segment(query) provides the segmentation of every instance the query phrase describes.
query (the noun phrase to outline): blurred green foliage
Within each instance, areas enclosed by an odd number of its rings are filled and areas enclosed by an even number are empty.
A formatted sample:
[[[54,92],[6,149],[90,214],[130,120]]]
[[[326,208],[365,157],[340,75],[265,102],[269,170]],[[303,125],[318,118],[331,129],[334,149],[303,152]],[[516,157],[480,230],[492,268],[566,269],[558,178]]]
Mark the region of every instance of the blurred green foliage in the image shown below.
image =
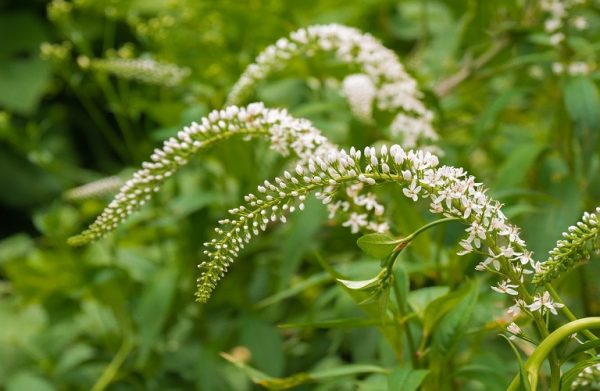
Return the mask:
[[[327,225],[325,209],[312,199],[304,212],[251,245],[206,306],[193,301],[196,265],[214,222],[265,178],[276,175],[284,161],[270,153],[266,145],[235,142],[214,149],[170,180],[150,205],[109,238],[83,249],[67,247],[66,238],[82,229],[110,200],[107,195],[74,201],[63,196],[68,189],[110,175],[124,175],[143,160],[160,141],[222,104],[234,80],[264,47],[297,28],[317,23],[341,22],[370,32],[398,53],[425,92],[427,105],[434,111],[445,163],[464,167],[491,188],[538,257],[542,259],[565,228],[600,202],[600,100],[598,96],[600,19],[599,2],[590,1],[576,9],[589,23],[584,32],[573,32],[560,47],[552,44],[542,25],[547,16],[536,1],[434,0],[305,1],[81,0],[31,1],[0,1],[0,248],[0,389],[14,390],[151,389],[251,390],[254,386],[250,379],[277,386],[299,372],[312,382],[296,388],[322,390],[415,390],[423,380],[439,378],[440,389],[504,390],[518,367],[507,344],[495,335],[506,325],[503,301],[489,290],[493,277],[473,274],[476,257],[459,259],[454,253],[461,228],[450,225],[421,236],[401,255],[396,281],[404,281],[406,305],[417,315],[407,326],[417,332],[416,323],[432,326],[429,372],[399,369],[394,350],[372,326],[347,291],[334,283],[333,270],[324,272],[321,258],[344,276],[364,280],[378,273],[378,262],[360,255],[353,237],[343,229]],[[380,130],[356,122],[328,72],[312,61],[296,61],[292,69],[261,84],[254,98],[274,107],[287,107],[296,116],[309,118],[334,141],[343,145],[368,145],[381,140]],[[84,66],[91,59],[145,57],[188,68],[191,74],[176,86],[142,84]],[[558,282],[573,308],[581,315],[599,313],[600,288],[593,278],[600,270],[593,262],[574,271]],[[425,208],[410,208],[395,190],[382,194],[400,232],[409,234],[427,221]],[[584,74],[555,73],[556,63],[567,64],[583,60],[592,68]],[[334,69],[333,76],[343,76],[343,69]]]

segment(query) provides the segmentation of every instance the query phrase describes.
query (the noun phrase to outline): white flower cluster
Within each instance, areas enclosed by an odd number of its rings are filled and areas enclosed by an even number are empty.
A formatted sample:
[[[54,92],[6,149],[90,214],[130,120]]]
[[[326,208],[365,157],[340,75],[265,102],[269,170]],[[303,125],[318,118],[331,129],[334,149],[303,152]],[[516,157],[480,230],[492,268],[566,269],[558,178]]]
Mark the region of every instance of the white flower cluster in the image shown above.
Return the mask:
[[[586,75],[590,73],[592,69],[588,63],[579,61],[575,61],[565,65],[559,62],[554,62],[552,65],[552,72],[557,75],[560,75],[566,72],[567,74],[571,76]]]
[[[272,149],[285,156],[291,153],[295,154],[301,163],[307,162],[312,156],[325,154],[337,150],[308,120],[291,117],[285,109],[268,109],[261,103],[254,103],[244,108],[230,106],[223,110],[215,110],[198,123],[193,123],[165,142],[161,149],[156,149],[151,156],[151,161],[144,162],[141,169],[134,173],[132,178],[123,185],[114,199],[89,228],[81,234],[70,239],[70,244],[79,245],[98,239],[115,228],[130,215],[146,203],[152,193],[158,191],[162,182],[173,174],[193,156],[202,150],[236,136],[245,138],[260,137],[269,138]],[[338,200],[345,205],[339,212],[353,213],[361,210],[366,211],[365,216],[373,219],[367,223],[366,229],[378,231],[386,230],[387,226],[382,224],[383,207],[369,198],[369,203],[363,200],[373,195],[362,196],[356,192],[349,192],[344,200]]]
[[[150,84],[170,86],[169,87],[177,85],[190,74],[189,68],[182,68],[176,65],[157,61],[152,59],[135,58],[131,59],[125,58],[99,59],[89,59],[86,57],[80,57],[77,62],[84,68],[88,67],[95,70],[112,74],[118,77]]]
[[[574,27],[580,30],[583,30],[587,28],[587,20],[581,16],[571,17],[571,9],[575,6],[585,3],[585,0],[541,0],[540,5],[542,9],[548,14],[548,18],[544,21],[544,29],[550,36],[550,41],[553,45],[557,45],[564,41],[565,35],[563,31],[566,23],[570,21]]]
[[[112,176],[104,178],[70,189],[63,195],[70,200],[81,200],[101,196],[115,192],[123,185],[123,180],[117,176]]]
[[[516,293],[526,268],[532,264],[531,253],[527,251],[516,227],[507,223],[500,204],[486,196],[486,190],[462,169],[446,166],[438,167],[438,158],[426,151],[406,151],[398,145],[389,147],[383,146],[380,151],[367,147],[362,151],[352,148],[348,153],[343,150],[329,152],[325,155],[315,157],[303,165],[298,165],[292,173],[286,171],[283,176],[258,187],[258,195],[250,194],[245,197],[245,205],[229,210],[231,217],[219,222],[220,226],[215,229],[218,237],[206,243],[205,255],[208,259],[199,266],[202,270],[198,283],[197,297],[199,301],[206,301],[219,280],[244,246],[255,236],[266,229],[269,222],[286,221],[286,215],[298,209],[302,210],[307,196],[314,191],[324,204],[330,204],[342,185],[357,184],[368,186],[384,182],[393,182],[402,186],[404,195],[412,200],[429,199],[431,212],[450,217],[457,217],[467,224],[468,237],[461,242],[463,249],[460,254],[483,251],[486,246],[489,256],[480,269],[488,269],[490,264],[497,264],[496,271],[507,276],[507,281],[500,284],[495,290],[512,295]],[[366,219],[358,214],[352,214],[344,224],[356,230],[366,225]]]
[[[376,89],[371,79],[367,75],[361,74],[353,74],[346,77],[343,82],[343,93],[347,100],[353,113],[364,122],[372,122],[373,101],[374,101],[376,93]]]
[[[600,390],[600,362],[589,366],[579,373],[571,385],[571,390]]]
[[[318,130],[313,127],[310,121],[294,118],[288,115],[286,110],[265,108],[262,103],[255,103],[243,108],[231,106],[226,109],[213,111],[199,123],[195,122],[178,133],[177,137],[173,137],[165,141],[163,147],[155,150],[151,156],[151,160],[142,164],[142,168],[133,174],[133,178],[126,182],[110,204],[87,230],[69,241],[73,244],[83,244],[97,239],[116,228],[118,224],[143,205],[150,197],[151,193],[158,191],[160,184],[188,161],[195,153],[232,137],[268,137],[271,141],[272,148],[283,154],[294,152],[302,159],[306,159],[321,148],[328,149],[332,148]]]
[[[571,25],[577,30],[585,30],[588,26],[588,21],[584,16],[578,15],[574,15],[574,8],[579,5],[585,3],[585,0],[541,0],[540,5],[542,9],[547,14],[547,18],[544,22],[544,30],[550,37],[550,43],[556,47],[564,43],[566,39],[567,26]],[[589,74],[593,68],[588,63],[580,61],[573,61],[568,63],[554,62],[552,65],[552,73],[559,75],[565,73],[572,76]]]
[[[598,207],[593,213],[585,212],[581,220],[575,225],[569,227],[567,232],[562,233],[564,238],[558,241],[555,247],[549,253],[549,257],[545,262],[541,264],[533,278],[533,283],[542,284],[548,282],[557,277],[566,271],[590,259],[593,254],[600,254],[600,207]]]
[[[437,135],[433,129],[431,123],[433,116],[420,100],[421,94],[418,90],[416,81],[406,72],[395,53],[382,45],[377,39],[354,28],[333,24],[312,26],[295,31],[287,38],[281,38],[275,44],[268,47],[258,56],[255,63],[249,65],[232,89],[228,99],[229,104],[238,104],[246,99],[259,81],[266,78],[275,71],[281,69],[294,58],[305,56],[312,57],[320,53],[333,53],[338,60],[360,72],[361,78],[353,78],[349,80],[351,93],[347,95],[354,110],[358,107],[355,103],[360,102],[360,109],[356,114],[362,118],[373,111],[373,107],[405,118],[392,122],[391,131],[393,136],[404,136],[402,143],[405,148],[413,148],[420,145],[429,146],[437,139]],[[370,80],[369,86],[359,94],[355,94],[357,84],[365,85],[366,77]],[[410,127],[406,131],[402,126],[410,122]]]

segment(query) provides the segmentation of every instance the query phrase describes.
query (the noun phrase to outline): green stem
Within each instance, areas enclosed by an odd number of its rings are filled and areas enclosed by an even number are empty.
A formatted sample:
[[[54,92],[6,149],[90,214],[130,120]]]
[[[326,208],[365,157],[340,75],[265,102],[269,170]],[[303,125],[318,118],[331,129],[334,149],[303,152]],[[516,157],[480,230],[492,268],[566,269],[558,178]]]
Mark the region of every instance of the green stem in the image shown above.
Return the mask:
[[[550,283],[545,284],[545,288],[550,294],[555,302],[562,304],[564,306],[560,309],[570,322],[574,321],[578,319],[563,302],[558,294]],[[594,334],[588,330],[584,330],[582,333],[590,340],[595,340],[599,338]]]
[[[398,285],[398,281],[394,278],[393,290],[396,300],[399,314],[402,319],[402,324],[405,333],[410,354],[410,358],[413,368],[418,368],[418,362],[417,353],[414,341],[408,320],[406,318],[406,312],[401,300],[400,293],[400,288]]]
[[[397,253],[403,249],[410,242],[420,234],[425,231],[437,225],[442,224],[448,222],[461,220],[459,218],[453,217],[447,217],[449,218],[444,218],[436,220],[425,225],[421,227],[409,235],[405,237],[398,240],[398,246],[394,250],[395,253]]]
[[[90,391],[102,391],[111,383],[133,347],[132,341],[126,336],[125,339],[116,354],[95,383]]]
[[[532,390],[536,391],[538,379],[538,373],[545,359],[554,352],[556,347],[565,339],[578,332],[592,328],[600,328],[600,317],[589,317],[573,321],[566,324],[557,329],[546,337],[538,346],[533,353],[525,363],[524,367],[528,375]],[[507,389],[507,391],[518,391],[520,380],[517,374]],[[554,384],[553,378],[552,389],[560,387],[560,378],[558,384]]]

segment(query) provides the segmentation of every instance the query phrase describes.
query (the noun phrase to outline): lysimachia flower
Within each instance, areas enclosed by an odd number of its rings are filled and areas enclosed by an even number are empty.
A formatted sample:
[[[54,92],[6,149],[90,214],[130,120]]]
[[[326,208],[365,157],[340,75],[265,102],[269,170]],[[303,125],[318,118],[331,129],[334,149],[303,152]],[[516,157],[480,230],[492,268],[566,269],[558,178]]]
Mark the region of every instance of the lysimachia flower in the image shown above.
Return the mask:
[[[123,184],[123,180],[118,176],[111,176],[109,177],[103,178],[74,188],[69,190],[65,193],[65,198],[72,200],[79,200],[106,195],[117,191]]]
[[[514,335],[518,335],[522,334],[522,330],[521,329],[516,323],[512,322],[507,326],[507,331]]]
[[[554,46],[560,46],[565,45],[568,40],[569,26],[573,26],[577,30],[585,30],[588,26],[588,22],[585,16],[576,14],[577,7],[587,1],[585,0],[540,0],[541,9],[545,12],[544,30],[549,36],[550,43]],[[565,72],[572,76],[589,74],[592,69],[592,64],[580,61],[575,61],[564,63],[558,62],[552,63],[552,70],[555,74],[559,75]]]
[[[559,240],[554,248],[549,252],[549,256],[547,260],[539,265],[532,282],[542,284],[550,281],[566,271],[590,259],[593,254],[600,254],[600,206],[594,212],[585,212],[581,220],[575,225],[569,227],[568,231],[562,234],[564,239]]]
[[[90,227],[81,234],[70,239],[70,243],[76,245],[83,244],[97,239],[116,228],[126,218],[145,204],[154,192],[158,191],[162,182],[171,176],[199,152],[233,137],[249,138],[258,137],[270,139],[272,149],[285,156],[291,154],[296,155],[301,163],[307,163],[309,169],[314,169],[314,162],[309,161],[311,156],[324,154],[330,151],[337,151],[337,147],[329,142],[308,120],[294,118],[288,114],[286,110],[265,108],[262,103],[255,103],[243,108],[231,106],[223,110],[215,110],[198,123],[193,123],[165,142],[162,148],[155,150],[149,161],[143,163],[141,169],[134,173],[132,178],[123,185],[114,199]],[[382,227],[382,206],[378,204],[376,208],[371,203],[367,209],[367,213],[371,219],[365,224],[365,228]],[[348,202],[348,206],[342,209],[342,213],[366,209],[355,202],[357,196],[349,197],[339,202]]]
[[[565,306],[561,303],[556,303],[551,297],[550,293],[546,290],[543,294],[539,294],[535,296],[533,303],[528,305],[529,310],[534,311],[540,311],[543,315],[548,309],[552,314],[557,315],[557,308],[561,308]]]
[[[383,146],[379,152],[372,148],[330,151],[325,155],[315,156],[305,164],[298,165],[292,173],[286,172],[283,176],[259,186],[257,195],[249,193],[245,198],[245,204],[230,210],[230,217],[221,221],[216,229],[217,237],[206,243],[205,261],[199,265],[202,271],[198,281],[197,299],[202,302],[206,301],[219,280],[249,241],[267,228],[268,224],[277,220],[285,221],[287,214],[304,207],[304,201],[309,194],[314,193],[327,204],[331,202],[331,195],[358,182],[366,187],[389,181],[409,190],[405,195],[411,199],[428,199],[432,205],[431,210],[448,217],[460,219],[467,225],[468,237],[462,241],[463,254],[479,251],[475,245],[475,238],[479,239],[479,248],[488,247],[500,262],[499,272],[507,277],[495,290],[512,295],[517,294],[526,267],[519,256],[527,250],[516,229],[507,222],[498,202],[486,196],[486,189],[462,169],[448,166],[439,166],[438,158],[428,152],[418,151],[406,151],[398,145],[389,147]],[[360,214],[352,215],[345,224],[354,229],[362,227],[366,222]],[[465,208],[470,208],[472,212],[465,217]]]
[[[514,296],[518,295],[518,292],[513,288],[518,288],[518,285],[512,284],[511,285],[509,280],[505,280],[501,282],[496,286],[492,286],[491,288],[496,292],[510,295]]]
[[[147,58],[136,58],[130,59],[124,58],[90,59],[86,57],[79,57],[78,62],[82,68],[87,68],[111,74],[122,78],[150,84],[173,86],[180,84],[190,73],[189,69],[180,67],[176,65],[162,62]]]
[[[349,76],[343,83],[345,93],[359,118],[369,120],[373,108],[393,114],[395,118],[390,125],[392,136],[402,137],[402,145],[406,148],[420,147],[433,150],[437,150],[432,144],[438,137],[431,125],[434,116],[424,105],[420,99],[421,95],[416,82],[405,70],[395,53],[382,45],[377,39],[354,28],[335,24],[310,26],[291,33],[289,37],[280,39],[260,53],[255,62],[249,65],[232,89],[228,99],[228,104],[240,104],[247,99],[259,82],[278,70],[282,69],[294,59],[302,56],[313,57],[320,54],[332,53],[339,61],[348,65],[351,70],[359,73]]]

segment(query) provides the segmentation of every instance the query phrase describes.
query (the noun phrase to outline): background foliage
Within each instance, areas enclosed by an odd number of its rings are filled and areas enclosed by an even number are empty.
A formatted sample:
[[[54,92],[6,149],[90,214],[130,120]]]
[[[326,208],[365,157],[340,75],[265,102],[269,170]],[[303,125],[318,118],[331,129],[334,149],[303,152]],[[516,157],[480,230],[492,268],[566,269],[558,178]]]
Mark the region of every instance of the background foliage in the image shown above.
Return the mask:
[[[68,248],[66,238],[82,229],[107,203],[111,194],[76,200],[68,196],[70,188],[110,175],[126,176],[163,140],[224,102],[227,92],[243,70],[263,48],[297,28],[317,23],[343,23],[371,33],[398,54],[424,90],[426,105],[434,111],[445,163],[462,166],[491,188],[492,195],[506,204],[507,215],[522,228],[524,238],[540,259],[551,249],[563,230],[600,201],[600,101],[597,87],[600,71],[596,69],[600,32],[599,3],[590,1],[572,9],[588,22],[583,31],[567,24],[565,41],[557,46],[543,24],[549,18],[537,1],[517,0],[499,1],[312,1],[72,0],[0,2],[0,212],[0,386],[1,390],[148,389],[250,390],[254,387],[244,371],[220,357],[220,351],[271,376],[282,377],[301,372],[325,372],[324,381],[297,389],[378,390],[403,384],[403,372],[376,373],[331,377],[325,370],[346,363],[392,368],[397,365],[393,352],[342,288],[335,284],[318,259],[358,279],[372,277],[379,264],[361,254],[348,231],[327,224],[325,209],[314,200],[286,226],[276,226],[247,250],[206,306],[193,302],[196,268],[204,241],[211,237],[211,226],[263,179],[278,174],[283,160],[268,151],[267,144],[236,142],[215,148],[170,180],[150,205],[109,238],[86,248]],[[445,389],[504,390],[518,367],[507,343],[496,335],[506,326],[501,299],[489,290],[494,277],[473,274],[476,257],[459,259],[455,254],[460,227],[449,226],[422,236],[403,253],[399,268],[410,283],[409,305],[426,323],[427,304],[451,291],[461,293],[460,311],[444,317],[445,326],[433,337],[443,358],[436,364],[443,373]],[[342,145],[368,145],[382,140],[384,132],[356,121],[338,90],[343,69],[325,70],[315,61],[296,61],[291,70],[263,82],[254,97],[272,107],[286,107],[296,116],[309,118],[334,141]],[[88,66],[95,58],[149,58],[188,69],[189,75],[176,85],[140,83]],[[598,265],[592,262],[570,273],[558,283],[572,307],[582,316],[599,313]],[[384,195],[398,230],[408,234],[426,222],[426,210],[403,207],[404,200],[391,192]],[[568,71],[575,61],[587,64],[585,72]]]

